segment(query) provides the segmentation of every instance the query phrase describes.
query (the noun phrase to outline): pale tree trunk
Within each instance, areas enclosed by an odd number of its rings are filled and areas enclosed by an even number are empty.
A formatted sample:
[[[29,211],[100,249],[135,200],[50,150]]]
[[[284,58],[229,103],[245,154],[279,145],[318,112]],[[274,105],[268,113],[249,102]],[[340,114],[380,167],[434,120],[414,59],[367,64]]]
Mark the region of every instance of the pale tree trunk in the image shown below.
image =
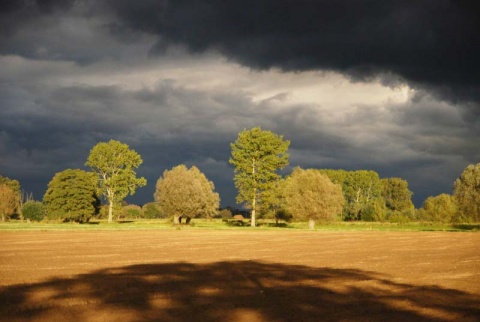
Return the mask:
[[[112,199],[109,203],[109,208],[108,219],[108,223],[111,223],[113,220],[113,203]]]
[[[256,212],[255,208],[257,205],[257,188],[253,189],[253,193],[252,208],[251,222],[250,226],[255,227],[255,216]]]
[[[173,219],[174,217],[174,225],[179,225],[179,215],[174,215]]]
[[[310,217],[308,225],[310,230],[314,230],[315,225],[315,221],[312,217],[311,219]]]

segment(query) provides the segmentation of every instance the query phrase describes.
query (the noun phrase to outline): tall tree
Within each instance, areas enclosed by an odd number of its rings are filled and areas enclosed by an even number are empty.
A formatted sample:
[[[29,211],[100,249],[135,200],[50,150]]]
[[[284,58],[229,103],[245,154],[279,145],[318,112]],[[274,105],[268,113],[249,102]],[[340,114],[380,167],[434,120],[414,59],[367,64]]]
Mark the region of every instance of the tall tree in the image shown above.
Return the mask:
[[[296,219],[309,219],[309,229],[314,229],[315,220],[333,220],[342,210],[345,200],[343,195],[341,186],[332,182],[329,177],[313,169],[304,170],[297,167],[286,180],[285,187],[285,195],[287,208]]]
[[[209,181],[206,177],[197,167],[193,166],[189,169],[183,164],[163,172],[163,177],[159,178],[156,184],[156,190],[154,194],[154,198],[159,204],[162,210],[174,218],[174,223],[178,225],[180,216],[187,216],[188,218],[201,217],[212,217],[219,208],[220,200],[219,195],[214,190],[215,188],[213,182]]]
[[[95,173],[85,171],[78,169],[68,169],[56,174],[49,183],[47,190],[43,198],[43,205],[49,219],[59,219],[86,222],[93,216],[98,214],[101,204],[97,194],[97,177]]]
[[[408,182],[403,179],[394,177],[392,178],[381,179],[382,187],[382,195],[385,201],[386,208],[392,211],[398,211],[403,212],[414,208],[411,198],[413,194],[408,187]]]
[[[472,164],[466,167],[459,178],[454,183],[454,191],[453,196],[463,216],[472,221],[476,222],[480,221],[480,162],[475,165]]]
[[[2,222],[7,218],[16,212],[19,206],[20,198],[20,194],[14,189],[10,186],[6,184],[0,184],[0,214]]]
[[[141,177],[137,179],[135,169],[139,167],[143,161],[140,155],[127,145],[115,140],[111,140],[108,142],[100,142],[92,149],[85,165],[91,167],[93,171],[97,173],[99,177],[99,186],[101,194],[107,199],[109,206],[108,223],[112,222],[113,214],[113,207],[115,203],[120,203],[126,196],[134,194],[137,188],[146,185],[146,179]]]
[[[289,155],[287,151],[291,141],[283,140],[283,136],[274,133],[270,131],[264,131],[260,127],[256,127],[249,130],[244,130],[240,132],[236,141],[231,144],[232,156],[229,161],[234,167],[235,174],[234,179],[235,185],[238,191],[237,202],[241,203],[245,202],[252,209],[251,216],[251,226],[254,227],[257,208],[261,205],[262,197],[262,193],[271,188],[274,183],[281,178],[277,171],[288,165]]]

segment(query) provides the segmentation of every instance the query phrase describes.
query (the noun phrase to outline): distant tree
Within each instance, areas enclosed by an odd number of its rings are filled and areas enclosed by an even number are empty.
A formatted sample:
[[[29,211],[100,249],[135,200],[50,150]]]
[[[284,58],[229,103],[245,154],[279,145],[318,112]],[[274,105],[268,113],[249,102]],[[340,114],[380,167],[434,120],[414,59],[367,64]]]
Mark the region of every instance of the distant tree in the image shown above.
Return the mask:
[[[274,133],[269,131],[264,131],[260,127],[256,127],[249,130],[244,130],[240,132],[236,141],[231,144],[232,156],[229,161],[234,167],[235,174],[234,179],[235,185],[238,191],[237,202],[241,203],[245,202],[252,209],[251,218],[251,227],[255,226],[256,211],[261,205],[263,193],[271,188],[274,183],[281,178],[277,171],[288,165],[289,156],[287,152],[290,142],[283,140],[283,136]]]
[[[98,213],[100,208],[100,201],[97,194],[97,176],[93,173],[78,169],[68,169],[55,174],[55,175],[49,183],[47,190],[43,198],[43,204],[46,212],[49,219],[58,219],[85,222]]]
[[[115,203],[121,203],[126,196],[134,194],[137,188],[146,185],[146,179],[142,177],[137,179],[135,169],[139,167],[143,161],[139,154],[129,148],[129,146],[118,141],[112,140],[108,142],[100,142],[92,149],[85,165],[91,167],[94,172],[98,174],[99,180],[99,186],[101,194],[105,197],[109,204],[108,223],[112,222],[113,218],[113,208]]]
[[[0,175],[0,185],[4,184],[11,188],[16,193],[20,195],[21,194],[21,190],[19,181],[14,179],[11,179],[7,177],[4,177]]]
[[[123,216],[124,218],[133,219],[143,218],[144,217],[144,213],[143,212],[142,207],[141,207],[137,205],[129,204],[131,205],[127,205],[122,208]]]
[[[466,219],[475,222],[480,222],[480,163],[479,163],[475,165],[472,164],[466,167],[459,178],[454,182],[454,191],[453,196],[458,206],[460,211]]]
[[[391,211],[396,211],[403,212],[413,210],[414,206],[411,199],[413,193],[409,190],[407,181],[403,179],[394,177],[392,178],[381,179],[382,189],[382,195],[384,199],[386,208]]]
[[[20,194],[16,191],[10,186],[4,183],[0,185],[0,213],[2,222],[3,222],[17,211],[19,205],[20,199]]]
[[[44,219],[45,215],[45,210],[42,202],[38,201],[31,200],[27,201],[23,204],[22,211],[24,218],[33,221],[41,221]]]
[[[160,218],[164,218],[165,216],[164,212],[160,206],[157,202],[151,202],[143,205],[142,207],[145,218],[150,219]]]
[[[313,169],[305,170],[296,168],[286,180],[285,189],[285,193],[287,209],[296,219],[309,219],[309,229],[314,229],[315,220],[322,220],[327,221],[332,220],[340,213],[345,202],[343,195],[341,186],[332,182],[329,177]]]
[[[326,169],[320,169],[319,172],[328,176],[333,183],[341,185],[343,194],[346,201],[342,213],[343,219],[352,220],[374,220],[374,218],[381,217],[373,213],[374,212],[380,210],[378,205],[381,204],[381,196],[382,188],[378,173],[371,170],[361,170],[353,171]]]
[[[449,223],[455,221],[458,214],[458,208],[453,197],[448,194],[441,194],[434,197],[429,197],[424,201],[423,206],[422,218],[421,219],[430,221],[437,222]]]
[[[179,224],[179,220],[181,216],[185,216],[189,218],[202,217],[212,217],[219,208],[220,199],[218,193],[214,192],[215,188],[213,182],[209,181],[201,171],[197,167],[193,166],[189,169],[183,164],[163,172],[163,176],[158,179],[154,195],[155,201],[157,201],[163,211],[174,218],[174,224]]]

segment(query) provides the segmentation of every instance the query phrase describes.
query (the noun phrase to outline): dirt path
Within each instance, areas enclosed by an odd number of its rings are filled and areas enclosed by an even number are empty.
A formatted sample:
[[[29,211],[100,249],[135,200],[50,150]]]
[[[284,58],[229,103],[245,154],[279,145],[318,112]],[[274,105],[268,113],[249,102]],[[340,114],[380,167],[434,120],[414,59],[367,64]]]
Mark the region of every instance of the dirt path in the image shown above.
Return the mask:
[[[466,320],[477,321],[480,316],[480,233],[362,232],[233,231],[114,231],[0,232],[0,321],[70,321],[243,321],[396,320]]]

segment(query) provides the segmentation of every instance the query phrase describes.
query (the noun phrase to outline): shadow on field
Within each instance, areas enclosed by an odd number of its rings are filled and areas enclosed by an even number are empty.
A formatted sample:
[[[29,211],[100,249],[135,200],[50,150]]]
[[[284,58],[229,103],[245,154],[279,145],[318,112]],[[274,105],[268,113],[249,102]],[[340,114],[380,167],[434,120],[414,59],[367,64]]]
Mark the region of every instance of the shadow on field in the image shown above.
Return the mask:
[[[70,278],[57,278],[39,283],[7,286],[0,289],[0,320],[5,321],[114,321],[334,321],[343,320],[364,321],[390,320],[401,321],[450,320],[474,320],[480,316],[480,296],[443,288],[394,283],[375,273],[345,269],[316,268],[250,261],[198,264],[182,263],[137,265],[100,270]]]

